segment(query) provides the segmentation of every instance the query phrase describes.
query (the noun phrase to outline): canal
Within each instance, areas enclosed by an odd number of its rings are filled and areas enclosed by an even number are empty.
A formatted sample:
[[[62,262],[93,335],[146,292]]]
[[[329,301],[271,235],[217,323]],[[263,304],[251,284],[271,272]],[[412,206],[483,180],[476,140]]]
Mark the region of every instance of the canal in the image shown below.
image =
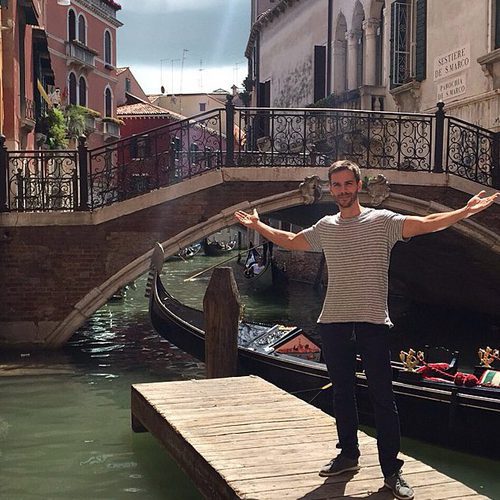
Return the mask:
[[[96,312],[74,336],[65,348],[56,352],[1,352],[0,357],[0,498],[8,500],[55,499],[125,499],[130,498],[179,500],[201,498],[193,485],[150,434],[134,434],[130,427],[130,385],[134,383],[200,378],[204,376],[203,365],[156,335],[149,323],[147,301],[144,297],[145,276],[128,288],[123,301],[109,303]],[[393,340],[394,348],[416,346],[439,337],[439,344],[451,343],[465,352],[476,348],[477,336],[486,331],[496,331],[495,320],[457,310],[450,326],[450,311],[437,310],[428,306],[394,303],[397,314]],[[316,292],[307,284],[294,283],[285,291],[270,290],[257,293],[238,279],[247,318],[260,321],[298,323],[312,329],[321,304],[321,292]],[[500,498],[500,461],[477,457],[405,438],[402,450],[491,498]],[[170,262],[164,277],[166,285],[181,300],[199,308],[210,273],[188,282],[183,280],[223,258],[196,257],[188,261]]]

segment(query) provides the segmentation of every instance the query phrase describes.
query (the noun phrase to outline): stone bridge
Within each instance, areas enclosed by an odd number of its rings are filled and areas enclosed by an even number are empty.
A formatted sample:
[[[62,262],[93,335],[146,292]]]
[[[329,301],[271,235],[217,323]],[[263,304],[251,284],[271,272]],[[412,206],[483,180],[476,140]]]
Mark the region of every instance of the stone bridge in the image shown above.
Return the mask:
[[[327,167],[262,167],[248,166],[219,168],[154,191],[92,211],[31,213],[27,212],[0,213],[0,238],[2,306],[0,316],[0,344],[11,347],[53,348],[63,345],[84,321],[109,299],[115,291],[146,272],[153,244],[160,240],[169,256],[187,245],[234,223],[233,212],[238,208],[248,209],[255,207],[261,212],[306,225],[334,209],[329,194],[325,192],[319,203],[314,203],[297,188],[304,177],[314,175],[326,180]],[[500,310],[500,205],[496,204],[487,211],[461,223],[444,233],[424,236],[406,245],[399,245],[393,256],[393,272],[418,294],[431,294],[435,297],[446,296],[448,300],[490,312]],[[404,213],[421,215],[463,206],[471,195],[485,187],[474,182],[444,173],[366,170],[362,174],[370,177],[382,172],[390,182],[391,195],[380,205]],[[371,202],[367,194],[362,194],[362,202],[368,206]]]

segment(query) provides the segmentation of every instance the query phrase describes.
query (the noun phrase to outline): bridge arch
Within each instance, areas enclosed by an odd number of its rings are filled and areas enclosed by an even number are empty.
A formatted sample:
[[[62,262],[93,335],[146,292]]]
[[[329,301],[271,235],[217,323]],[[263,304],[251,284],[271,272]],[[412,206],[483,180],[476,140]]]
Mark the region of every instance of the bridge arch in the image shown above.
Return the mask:
[[[251,210],[255,208],[263,215],[303,205],[312,206],[313,199],[298,189],[249,202],[245,201],[227,208],[207,220],[194,225],[161,243],[166,256],[174,255],[181,249],[235,223],[233,215],[236,210]],[[82,324],[98,309],[105,304],[117,289],[136,279],[148,271],[153,248],[118,271],[99,286],[92,289],[81,299],[46,339],[46,346],[54,348],[63,345]],[[431,201],[424,201],[415,197],[396,193],[391,193],[381,206],[401,213],[425,216],[430,213],[453,210],[453,208]],[[500,256],[500,236],[469,219],[456,223],[454,230],[491,251]],[[318,204],[333,204],[333,200],[324,187]],[[360,198],[361,204],[371,206],[371,200],[367,193],[362,192]]]

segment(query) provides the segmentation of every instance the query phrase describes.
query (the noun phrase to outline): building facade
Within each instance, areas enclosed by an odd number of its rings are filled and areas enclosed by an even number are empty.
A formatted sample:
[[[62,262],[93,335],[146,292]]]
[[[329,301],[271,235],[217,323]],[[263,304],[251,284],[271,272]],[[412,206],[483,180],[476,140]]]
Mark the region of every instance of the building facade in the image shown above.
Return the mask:
[[[261,1],[252,0],[253,22],[246,50],[253,87],[252,104],[259,106],[294,107],[317,104],[328,107],[415,112],[432,112],[439,100],[445,103],[447,113],[495,131],[500,131],[500,0],[474,0],[474,9],[468,0],[441,0],[437,2],[417,0],[283,0],[267,5],[267,10],[259,12]]]
[[[33,149],[35,145],[35,125],[45,109],[40,91],[54,83],[54,76],[49,55],[45,28],[47,13],[46,1],[40,0],[25,2],[13,0],[0,3],[0,79],[0,131],[6,138],[5,146],[12,150]]]
[[[72,0],[69,6],[60,6],[56,0],[47,0],[47,7],[50,11],[47,22],[49,49],[55,76],[54,87],[59,90],[60,106],[75,105],[90,109],[96,119],[88,119],[86,133],[90,147],[96,147],[108,140],[117,140],[120,136],[120,122],[116,118],[116,87],[117,83],[116,64],[116,31],[123,24],[115,17],[121,6],[112,0]]]

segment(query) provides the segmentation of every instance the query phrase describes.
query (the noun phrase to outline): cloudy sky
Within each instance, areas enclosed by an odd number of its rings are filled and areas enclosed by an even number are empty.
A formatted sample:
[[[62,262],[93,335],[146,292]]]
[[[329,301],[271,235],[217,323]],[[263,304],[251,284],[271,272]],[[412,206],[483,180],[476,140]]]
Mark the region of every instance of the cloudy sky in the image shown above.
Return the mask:
[[[217,88],[229,90],[233,82],[240,86],[247,73],[246,61],[244,53],[250,30],[250,0],[121,0],[122,10],[118,11],[118,19],[125,24],[118,31],[117,43],[118,67],[129,66],[146,93],[159,93],[162,84],[168,93],[211,91]]]

